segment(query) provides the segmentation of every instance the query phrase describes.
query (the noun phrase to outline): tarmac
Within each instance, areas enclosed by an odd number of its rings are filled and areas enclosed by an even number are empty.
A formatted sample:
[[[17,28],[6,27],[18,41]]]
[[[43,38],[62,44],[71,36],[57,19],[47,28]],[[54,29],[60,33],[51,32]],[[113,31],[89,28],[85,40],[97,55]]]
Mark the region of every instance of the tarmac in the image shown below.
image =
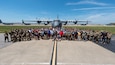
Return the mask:
[[[89,41],[58,41],[57,44],[57,52],[56,50],[57,57],[55,58],[57,58],[56,62],[57,60],[57,65],[115,65],[115,37],[112,38],[112,43],[108,45],[107,44],[103,45],[94,43]],[[12,43],[7,42],[9,43],[4,43],[3,34],[0,34],[0,65],[52,65],[49,63],[51,63],[53,48],[54,42],[51,40],[36,40],[20,42]]]
[[[2,33],[0,33],[0,49],[8,46],[12,44],[11,42],[4,42],[4,34]]]
[[[0,49],[0,63],[3,64],[13,65],[14,64],[18,64],[22,65],[24,62],[24,64],[35,63],[39,63],[37,64],[44,63],[49,63],[51,58],[52,49],[52,45],[51,41],[47,40],[45,41],[41,41],[43,40],[39,41],[33,40],[34,41],[29,41],[25,42],[15,43],[11,45],[4,48]]]
[[[101,64],[99,65],[105,64],[103,65],[110,64],[115,64],[115,53],[112,52],[94,43],[89,41],[77,41],[79,42],[73,41],[68,41],[70,42],[66,41],[61,41],[63,42],[59,42],[58,45],[58,52],[57,50],[58,54],[57,52],[58,58],[58,60],[57,61],[61,64],[59,65],[64,64],[69,64],[69,65],[73,64],[71,65],[76,64],[89,65],[89,64],[93,65],[94,64]]]

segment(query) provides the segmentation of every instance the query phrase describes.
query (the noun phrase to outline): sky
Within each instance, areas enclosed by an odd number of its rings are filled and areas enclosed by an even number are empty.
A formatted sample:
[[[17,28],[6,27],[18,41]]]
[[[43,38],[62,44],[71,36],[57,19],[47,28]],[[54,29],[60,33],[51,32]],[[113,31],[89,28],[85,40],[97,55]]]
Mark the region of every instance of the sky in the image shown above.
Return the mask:
[[[92,21],[89,23],[94,24],[102,24],[115,23],[115,0],[0,0],[0,19],[4,22],[20,22],[23,20],[21,19],[26,20],[52,20],[56,19],[57,15],[58,15],[60,20],[75,20]]]

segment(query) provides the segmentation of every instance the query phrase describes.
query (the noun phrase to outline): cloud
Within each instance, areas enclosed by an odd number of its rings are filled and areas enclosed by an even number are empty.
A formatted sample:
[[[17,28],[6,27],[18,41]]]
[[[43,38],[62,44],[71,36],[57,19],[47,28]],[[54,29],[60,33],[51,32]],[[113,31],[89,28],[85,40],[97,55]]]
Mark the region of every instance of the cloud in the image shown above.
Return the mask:
[[[102,14],[94,14],[96,15],[92,15],[88,17],[86,18],[88,19],[93,19],[98,18],[104,15]]]
[[[105,6],[110,5],[105,3],[99,2],[98,2],[91,0],[87,0],[85,1],[73,2],[66,3],[66,5],[76,5],[89,4],[101,6]]]
[[[83,8],[77,9],[73,9],[73,11],[82,10],[94,10],[105,9],[114,9],[115,7],[94,7],[90,8]]]
[[[74,18],[77,20],[82,21],[92,21],[88,23],[91,24],[102,24],[115,23],[115,12],[110,12],[112,13],[108,12],[110,13],[90,13],[79,15],[72,16]],[[71,19],[72,19],[71,16],[70,17],[67,17]],[[73,19],[73,20],[74,20],[75,19]]]
[[[93,14],[86,17],[85,19],[88,20],[92,21],[92,23],[97,24],[106,24],[110,23],[115,22],[115,18],[113,17],[115,17],[115,13],[100,13],[98,14]]]

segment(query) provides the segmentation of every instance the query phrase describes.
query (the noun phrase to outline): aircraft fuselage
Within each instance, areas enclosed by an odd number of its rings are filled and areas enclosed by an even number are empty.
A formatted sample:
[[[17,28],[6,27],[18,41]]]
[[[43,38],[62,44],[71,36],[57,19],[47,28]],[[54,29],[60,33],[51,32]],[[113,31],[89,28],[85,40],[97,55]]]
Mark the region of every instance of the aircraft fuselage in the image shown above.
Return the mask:
[[[60,28],[62,27],[62,24],[60,20],[54,20],[52,23],[52,27],[55,28],[57,27]]]

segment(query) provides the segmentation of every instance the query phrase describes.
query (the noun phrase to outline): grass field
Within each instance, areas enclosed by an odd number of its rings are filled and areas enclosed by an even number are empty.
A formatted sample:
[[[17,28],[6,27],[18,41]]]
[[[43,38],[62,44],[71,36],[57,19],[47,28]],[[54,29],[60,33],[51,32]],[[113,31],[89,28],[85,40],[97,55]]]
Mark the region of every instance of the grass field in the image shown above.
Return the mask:
[[[113,33],[114,35],[115,33],[115,26],[62,26],[65,28],[72,28],[85,29],[96,30],[100,30],[98,31],[103,30]],[[2,33],[6,31],[11,31],[9,30],[15,29],[28,28],[48,28],[50,26],[0,26],[0,33]]]

